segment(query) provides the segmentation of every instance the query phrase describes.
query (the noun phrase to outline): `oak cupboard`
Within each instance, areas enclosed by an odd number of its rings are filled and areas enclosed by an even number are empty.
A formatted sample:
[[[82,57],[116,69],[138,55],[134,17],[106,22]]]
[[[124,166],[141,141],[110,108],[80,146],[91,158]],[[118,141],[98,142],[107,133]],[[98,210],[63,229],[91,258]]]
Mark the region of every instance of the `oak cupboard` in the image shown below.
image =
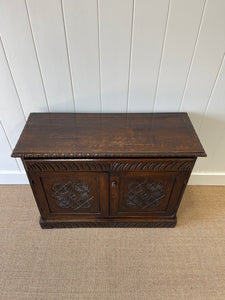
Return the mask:
[[[146,113],[118,114],[114,113],[104,114],[82,113],[31,113],[12,155],[14,157],[21,157],[38,207],[41,215],[40,222],[41,228],[78,227],[88,226],[115,227],[174,227],[177,221],[176,214],[184,191],[197,157],[207,156],[195,132],[187,113]]]

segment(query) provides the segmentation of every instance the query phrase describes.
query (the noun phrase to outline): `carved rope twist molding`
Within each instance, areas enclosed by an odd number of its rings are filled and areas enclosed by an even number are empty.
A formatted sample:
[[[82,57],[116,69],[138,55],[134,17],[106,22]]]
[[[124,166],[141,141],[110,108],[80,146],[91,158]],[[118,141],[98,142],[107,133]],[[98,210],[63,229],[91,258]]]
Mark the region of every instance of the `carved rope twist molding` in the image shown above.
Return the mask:
[[[13,157],[19,157],[27,159],[38,158],[51,159],[58,158],[62,158],[62,159],[66,158],[70,159],[71,158],[144,158],[165,157],[194,157],[203,156],[201,152],[194,152],[190,153],[190,152],[175,153],[171,152],[155,153],[141,153],[137,154],[131,153],[22,153],[14,152],[12,156]]]
[[[26,163],[28,171],[37,171],[42,172],[47,171],[51,171],[55,172],[60,171],[138,171],[136,170],[143,171],[150,171],[148,170],[157,171],[176,171],[174,170],[183,171],[188,171],[192,169],[193,165],[193,161],[181,161],[149,162],[114,162],[110,163],[104,162],[68,162],[70,161],[65,162],[61,161],[55,162],[54,161],[50,162],[40,162],[30,162]]]

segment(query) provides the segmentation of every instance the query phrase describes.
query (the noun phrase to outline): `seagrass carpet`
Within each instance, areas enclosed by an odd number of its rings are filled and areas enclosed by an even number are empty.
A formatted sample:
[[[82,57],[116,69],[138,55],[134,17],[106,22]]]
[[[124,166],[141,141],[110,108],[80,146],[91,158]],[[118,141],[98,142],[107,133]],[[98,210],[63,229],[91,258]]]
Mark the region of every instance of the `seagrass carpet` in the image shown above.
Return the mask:
[[[102,228],[54,229],[42,230],[39,225],[39,216],[30,187],[26,185],[6,185],[0,187],[0,299],[48,299],[101,299],[105,300],[118,299],[124,300],[129,299],[147,300],[152,299],[225,299],[225,187],[219,186],[188,186],[184,195],[178,214],[178,223],[176,228],[161,229],[111,228],[113,229]]]

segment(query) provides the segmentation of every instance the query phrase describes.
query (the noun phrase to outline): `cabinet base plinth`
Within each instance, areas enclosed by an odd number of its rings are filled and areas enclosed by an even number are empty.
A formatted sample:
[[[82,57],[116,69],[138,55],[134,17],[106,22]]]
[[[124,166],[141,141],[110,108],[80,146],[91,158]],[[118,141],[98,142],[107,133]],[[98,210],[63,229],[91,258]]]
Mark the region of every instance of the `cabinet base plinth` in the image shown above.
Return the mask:
[[[44,221],[41,217],[40,219],[40,225],[42,229],[64,228],[86,228],[90,227],[109,228],[130,228],[128,227],[135,228],[157,228],[155,227],[162,228],[171,228],[176,226],[177,220],[176,218],[168,220],[152,221],[145,222],[125,221],[101,221],[85,222],[79,221],[81,222],[73,221]]]

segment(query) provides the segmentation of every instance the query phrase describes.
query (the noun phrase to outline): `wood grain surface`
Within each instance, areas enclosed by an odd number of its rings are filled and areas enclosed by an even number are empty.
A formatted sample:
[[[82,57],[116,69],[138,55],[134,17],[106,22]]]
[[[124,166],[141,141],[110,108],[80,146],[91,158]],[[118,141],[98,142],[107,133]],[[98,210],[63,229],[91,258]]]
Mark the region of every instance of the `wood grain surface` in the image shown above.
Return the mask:
[[[152,157],[156,156],[163,157],[175,157],[179,156],[188,157],[206,156],[205,152],[196,134],[189,118],[186,113],[123,114],[96,114],[90,113],[85,114],[65,113],[31,113],[26,125],[14,150],[12,156],[15,157],[21,156],[25,157],[64,157],[68,158],[77,157]]]

